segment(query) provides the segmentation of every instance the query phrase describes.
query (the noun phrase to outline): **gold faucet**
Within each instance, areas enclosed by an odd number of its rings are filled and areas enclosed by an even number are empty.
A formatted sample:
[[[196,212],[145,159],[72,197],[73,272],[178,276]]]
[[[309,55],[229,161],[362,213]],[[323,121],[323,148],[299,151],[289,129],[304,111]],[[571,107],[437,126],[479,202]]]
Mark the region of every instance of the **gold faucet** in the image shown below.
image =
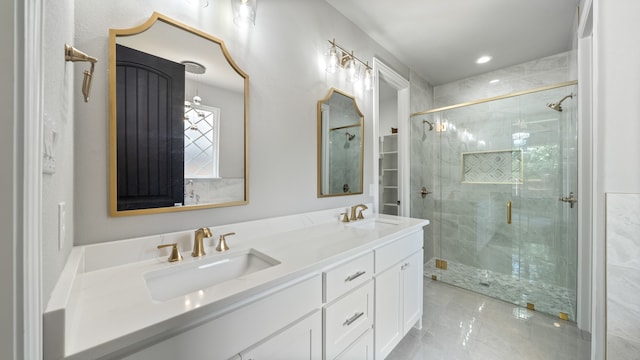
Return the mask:
[[[350,217],[349,221],[354,221],[360,219],[364,219],[364,217],[362,213],[364,209],[365,210],[369,208],[365,205],[363,204],[359,204],[351,207]],[[362,208],[358,213],[357,217],[356,215],[356,211],[358,208]]]
[[[158,245],[157,248],[159,249],[167,247],[172,247],[170,255],[168,259],[169,262],[175,262],[180,261],[183,259],[179,251],[178,250],[177,243],[170,243],[172,244],[168,244]]]
[[[193,249],[192,253],[192,257],[198,257],[206,255],[204,249],[203,238],[208,238],[212,236],[211,230],[207,227],[203,227],[195,231],[195,236]]]
[[[227,233],[220,236],[218,244],[216,248],[217,251],[219,252],[223,252],[229,249],[229,247],[226,242],[226,239],[224,239],[228,236],[235,235],[235,232],[229,232],[231,233]]]

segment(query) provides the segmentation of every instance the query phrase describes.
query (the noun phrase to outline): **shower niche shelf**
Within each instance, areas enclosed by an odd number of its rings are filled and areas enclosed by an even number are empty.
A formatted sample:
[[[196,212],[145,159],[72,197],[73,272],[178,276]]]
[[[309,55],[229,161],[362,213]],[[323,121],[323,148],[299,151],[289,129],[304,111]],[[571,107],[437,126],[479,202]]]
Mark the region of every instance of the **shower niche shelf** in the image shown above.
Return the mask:
[[[398,160],[398,139],[397,134],[391,134],[380,137],[380,177],[379,181],[380,185],[380,192],[379,196],[380,206],[380,212],[384,214],[398,215],[399,209],[398,179],[399,175]]]

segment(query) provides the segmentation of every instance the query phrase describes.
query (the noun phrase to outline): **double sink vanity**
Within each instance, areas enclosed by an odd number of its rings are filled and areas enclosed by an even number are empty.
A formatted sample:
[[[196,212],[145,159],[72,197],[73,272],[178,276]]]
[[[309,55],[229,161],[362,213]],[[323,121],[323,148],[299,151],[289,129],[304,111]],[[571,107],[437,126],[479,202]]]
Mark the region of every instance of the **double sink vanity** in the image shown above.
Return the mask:
[[[189,231],[74,247],[44,314],[45,340],[45,359],[319,359],[384,359],[413,325],[421,327],[422,305],[422,261],[423,227],[430,222],[424,220],[365,213],[365,219],[345,222],[339,209],[212,227],[210,237],[203,238],[203,256],[192,256],[195,231]],[[160,249],[158,245],[176,243],[183,260],[168,262],[172,246]],[[220,252],[216,250],[222,234],[236,233],[225,240],[230,250]]]
[[[421,327],[422,301],[423,228],[429,221],[371,213],[363,203],[347,209],[336,209],[74,247],[51,295],[44,314],[44,359],[279,359],[380,359],[384,359],[413,326]],[[111,29],[109,37],[110,127],[110,215],[116,217],[244,205],[248,203],[248,141],[249,77],[235,64],[222,40],[155,12],[145,23],[128,29]],[[363,194],[364,119],[353,96],[332,88],[326,98],[318,102],[318,198]],[[224,137],[207,139],[216,148],[206,173],[193,172],[188,151],[193,139],[201,137],[199,133],[224,133]],[[188,73],[203,74],[199,95],[189,94]],[[173,129],[162,139],[154,129],[156,117],[166,119]],[[155,67],[170,69],[167,81],[146,81],[147,77],[155,79]],[[157,109],[168,112],[160,116],[141,116],[139,109]],[[170,159],[163,168],[147,167],[148,159]],[[160,144],[152,154],[138,154],[137,148],[147,148],[146,143]],[[147,94],[166,94],[161,101]],[[226,114],[223,121],[209,114]],[[225,145],[221,139],[231,140],[235,147]],[[211,193],[204,188],[226,189]],[[206,57],[193,50],[203,48]]]

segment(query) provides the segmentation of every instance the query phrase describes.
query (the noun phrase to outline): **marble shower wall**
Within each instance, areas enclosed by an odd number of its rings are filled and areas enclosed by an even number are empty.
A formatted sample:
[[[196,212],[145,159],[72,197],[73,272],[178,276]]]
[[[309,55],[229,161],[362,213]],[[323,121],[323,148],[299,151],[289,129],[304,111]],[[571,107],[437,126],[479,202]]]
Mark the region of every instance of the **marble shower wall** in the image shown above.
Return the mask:
[[[636,358],[640,352],[640,237],[640,194],[620,194],[608,193],[606,197],[606,213],[607,291],[607,359],[611,360]]]
[[[344,194],[344,185],[348,185],[348,192],[361,192],[361,159],[360,152],[361,136],[359,127],[350,128],[335,130],[331,130],[329,134],[329,171],[330,175],[329,180],[329,194]]]
[[[434,101],[433,108],[448,106],[512,93],[555,84],[576,79],[575,72],[572,65],[577,63],[575,59],[575,51],[569,51],[558,54],[475,76],[434,87]],[[493,80],[499,80],[499,82],[489,83]],[[419,112],[430,108],[423,108]]]

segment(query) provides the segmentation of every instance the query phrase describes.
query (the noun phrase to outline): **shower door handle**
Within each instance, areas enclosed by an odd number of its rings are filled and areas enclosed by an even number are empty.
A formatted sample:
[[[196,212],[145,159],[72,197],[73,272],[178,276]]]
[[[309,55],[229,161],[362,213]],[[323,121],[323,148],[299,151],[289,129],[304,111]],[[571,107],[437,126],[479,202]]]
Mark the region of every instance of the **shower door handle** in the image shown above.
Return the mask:
[[[511,224],[512,222],[512,203],[513,202],[509,201],[507,203],[507,224]]]

